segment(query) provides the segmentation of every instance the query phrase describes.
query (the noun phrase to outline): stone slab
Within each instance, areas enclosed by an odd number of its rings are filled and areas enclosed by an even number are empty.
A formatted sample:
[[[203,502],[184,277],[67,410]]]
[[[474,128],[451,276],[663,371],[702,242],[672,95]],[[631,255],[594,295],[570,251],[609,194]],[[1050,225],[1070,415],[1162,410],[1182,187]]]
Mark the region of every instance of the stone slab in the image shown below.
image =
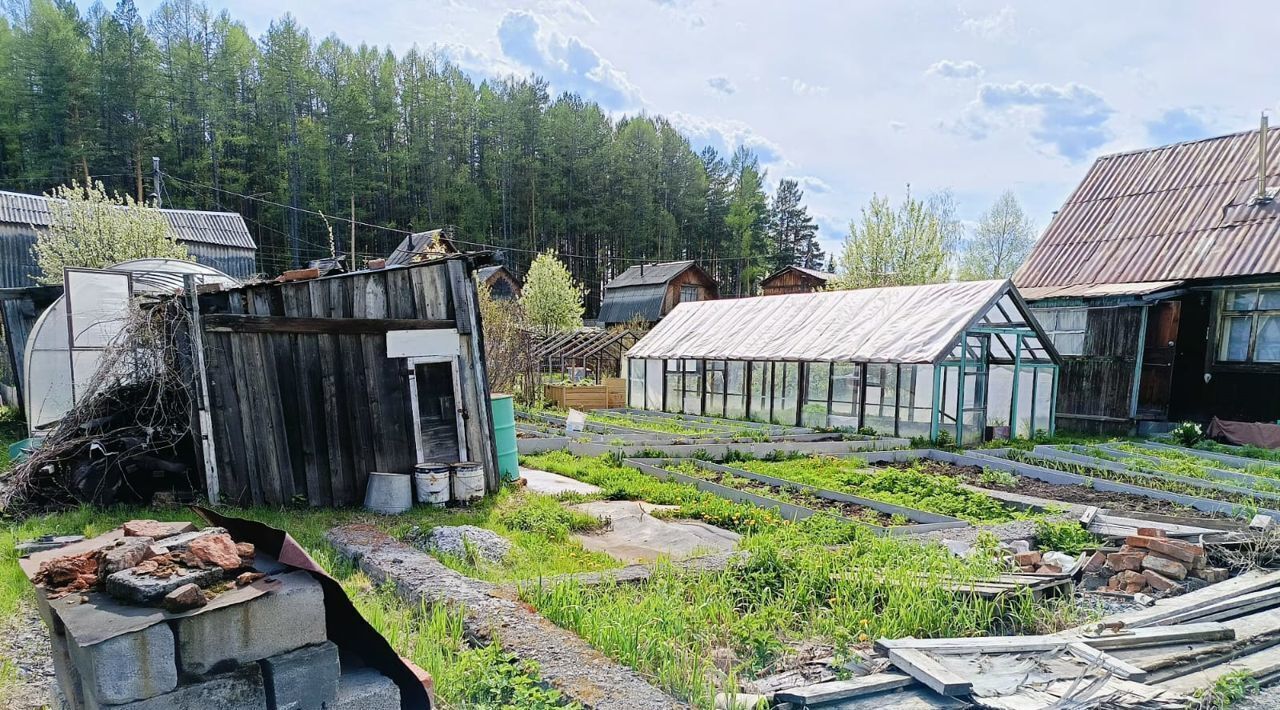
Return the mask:
[[[248,602],[218,609],[206,610],[199,614],[178,619],[175,625],[181,672],[203,675],[241,664],[260,660],[306,646],[327,641],[323,592],[319,584],[307,572],[299,571],[277,576],[278,587],[275,591]]]
[[[154,697],[174,690],[178,680],[173,633],[166,624],[156,624],[142,630],[122,635],[88,646],[80,646],[74,637],[68,637],[70,656],[81,678],[86,707],[127,703]]]
[[[113,707],[109,710],[262,710],[268,707],[261,670],[257,664],[249,664],[229,673],[212,677],[206,680],[184,685],[171,692],[148,699]]]
[[[601,533],[581,534],[573,536],[587,549],[606,553],[626,563],[652,562],[664,557],[677,560],[705,554],[736,550],[740,535],[701,522],[665,520],[654,517],[653,512],[672,506],[659,506],[633,501],[597,501],[570,506],[573,510],[611,519],[610,529]]]
[[[558,474],[524,467],[519,468],[520,478],[525,481],[525,488],[530,491],[552,495],[557,495],[565,493],[575,493],[588,495],[600,492],[599,487]]]
[[[330,705],[326,706],[325,710],[399,710],[401,706],[399,689],[391,679],[372,668],[364,668],[342,673],[338,680],[337,695],[336,700]]]
[[[192,570],[166,578],[155,577],[149,574],[140,574],[131,569],[122,570],[108,576],[106,590],[108,594],[124,601],[139,604],[155,604],[170,592],[187,584],[195,584],[201,587],[206,587],[222,580],[225,572],[219,567],[201,570]]]
[[[338,695],[340,668],[338,647],[330,641],[318,645],[305,647],[265,659],[261,662],[266,692],[275,710],[324,710],[334,702]],[[396,696],[397,706],[399,701],[398,690]]]

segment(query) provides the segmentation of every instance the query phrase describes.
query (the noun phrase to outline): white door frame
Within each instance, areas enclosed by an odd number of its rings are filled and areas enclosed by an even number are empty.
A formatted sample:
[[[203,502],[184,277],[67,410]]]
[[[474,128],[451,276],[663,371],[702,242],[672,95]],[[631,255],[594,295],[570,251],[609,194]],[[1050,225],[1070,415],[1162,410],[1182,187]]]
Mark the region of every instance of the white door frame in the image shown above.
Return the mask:
[[[452,382],[459,461],[469,461],[466,440],[460,384],[458,375],[460,365],[457,356],[428,356],[424,357],[410,357],[406,359],[413,423],[417,461],[421,463],[425,461],[425,452],[421,429],[421,415],[417,389],[416,366],[424,364],[449,364]]]

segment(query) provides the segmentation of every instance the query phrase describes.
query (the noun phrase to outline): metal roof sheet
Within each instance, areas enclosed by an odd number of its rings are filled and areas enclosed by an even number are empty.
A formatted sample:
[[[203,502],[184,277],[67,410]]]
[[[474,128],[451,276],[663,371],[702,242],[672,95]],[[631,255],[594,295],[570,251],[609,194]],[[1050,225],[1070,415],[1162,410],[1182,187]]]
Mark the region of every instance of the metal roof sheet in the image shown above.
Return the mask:
[[[1153,281],[1147,282],[1108,284],[1080,284],[1074,285],[1020,288],[1019,292],[1025,299],[1034,301],[1049,298],[1063,298],[1067,297],[1088,298],[1133,295],[1144,295],[1178,287],[1184,283],[1183,281]]]
[[[1003,294],[1013,291],[1010,281],[994,280],[781,295],[684,303],[677,306],[627,353],[630,358],[680,358],[908,363],[931,363],[949,353],[961,332],[984,315]]]
[[[606,289],[620,288],[643,285],[665,284],[695,264],[692,260],[649,264],[632,266],[605,285]]]
[[[170,209],[161,209],[162,213],[168,221],[175,239],[179,241],[209,244],[256,250],[256,244],[250,234],[242,217],[236,213]],[[0,222],[36,228],[49,226],[52,221],[50,203],[52,198],[38,195],[0,191]]]
[[[597,320],[604,324],[624,323],[637,318],[649,322],[659,321],[662,317],[662,307],[667,289],[666,282],[660,283],[607,289]]]
[[[1100,157],[1055,216],[1013,280],[1021,289],[1082,284],[1113,284],[1248,276],[1280,273],[1280,200],[1257,205],[1252,199],[1257,192],[1259,130],[1219,137]],[[1273,190],[1280,181],[1280,127],[1268,131],[1267,184]]]

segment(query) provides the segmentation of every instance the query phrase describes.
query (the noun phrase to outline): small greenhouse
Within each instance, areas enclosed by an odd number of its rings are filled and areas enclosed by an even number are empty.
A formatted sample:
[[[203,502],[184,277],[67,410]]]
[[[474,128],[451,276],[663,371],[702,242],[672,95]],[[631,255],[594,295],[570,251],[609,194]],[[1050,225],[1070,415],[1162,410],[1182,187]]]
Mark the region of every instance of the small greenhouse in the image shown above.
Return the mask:
[[[1052,433],[1060,358],[1010,281],[996,280],[797,294],[681,304],[627,352],[628,404],[634,408],[816,427],[869,427],[881,435],[937,437],[944,430],[965,444],[992,438],[1029,437],[1040,431]]]

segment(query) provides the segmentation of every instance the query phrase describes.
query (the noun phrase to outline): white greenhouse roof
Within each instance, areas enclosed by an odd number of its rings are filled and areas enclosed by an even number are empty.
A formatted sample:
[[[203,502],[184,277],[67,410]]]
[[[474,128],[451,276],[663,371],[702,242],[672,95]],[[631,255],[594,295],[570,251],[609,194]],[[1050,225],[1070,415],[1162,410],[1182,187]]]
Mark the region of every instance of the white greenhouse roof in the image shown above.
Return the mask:
[[[975,325],[1025,326],[1029,319],[1010,281],[1004,280],[981,281],[834,291],[683,303],[677,306],[627,353],[630,358],[664,359],[769,360],[904,363],[934,363],[948,356],[964,330]]]

